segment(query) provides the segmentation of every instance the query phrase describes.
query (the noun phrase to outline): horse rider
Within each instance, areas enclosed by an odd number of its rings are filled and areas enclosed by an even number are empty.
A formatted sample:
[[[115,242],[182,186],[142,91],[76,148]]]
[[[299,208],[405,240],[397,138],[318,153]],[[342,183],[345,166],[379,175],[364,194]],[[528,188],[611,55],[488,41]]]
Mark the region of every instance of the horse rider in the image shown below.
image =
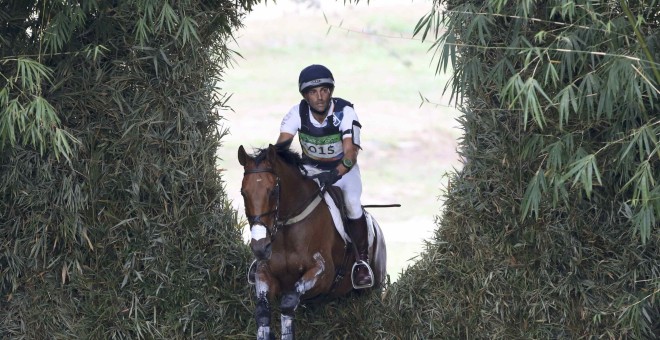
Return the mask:
[[[297,132],[303,153],[302,157],[306,168],[315,168],[322,171],[314,176],[322,187],[336,185],[342,190],[345,202],[348,221],[346,230],[358,252],[352,274],[352,281],[355,288],[365,288],[373,286],[373,274],[369,266],[367,221],[361,204],[362,184],[357,158],[360,148],[360,133],[361,125],[352,104],[346,100],[332,96],[335,85],[334,77],[329,69],[322,65],[314,64],[303,69],[299,75],[298,88],[303,98],[300,103],[293,106],[282,120],[277,145],[290,144]]]

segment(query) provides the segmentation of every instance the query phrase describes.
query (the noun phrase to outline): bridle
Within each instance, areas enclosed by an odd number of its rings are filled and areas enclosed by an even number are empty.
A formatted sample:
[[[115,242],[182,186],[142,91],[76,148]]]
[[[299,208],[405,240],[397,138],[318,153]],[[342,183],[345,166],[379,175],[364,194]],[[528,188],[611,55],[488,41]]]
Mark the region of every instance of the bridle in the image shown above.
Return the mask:
[[[280,205],[281,183],[279,175],[271,168],[264,168],[260,169],[245,170],[244,175],[267,172],[275,176],[275,185],[272,189],[275,191],[276,199],[275,207],[270,211],[255,215],[248,215],[246,210],[246,215],[250,228],[254,225],[258,223],[266,226],[268,231],[273,239],[278,230],[283,226],[294,224],[308,216],[311,212],[322,199],[322,190],[319,188],[309,199],[305,200],[299,209],[294,210],[294,213],[288,215],[284,218],[280,218]],[[267,224],[260,219],[265,216],[275,215],[274,221],[272,226],[268,228]]]
[[[268,172],[274,175],[276,179],[276,183],[273,189],[275,192],[276,197],[276,201],[274,209],[270,211],[255,215],[248,215],[246,210],[246,216],[248,220],[250,227],[258,223],[267,226],[261,219],[262,217],[270,215],[275,214],[275,221],[272,228],[271,237],[276,233],[278,227],[279,213],[280,191],[280,177],[270,168],[263,169],[258,169],[246,170],[243,176],[251,174]],[[267,228],[270,232],[271,228]]]

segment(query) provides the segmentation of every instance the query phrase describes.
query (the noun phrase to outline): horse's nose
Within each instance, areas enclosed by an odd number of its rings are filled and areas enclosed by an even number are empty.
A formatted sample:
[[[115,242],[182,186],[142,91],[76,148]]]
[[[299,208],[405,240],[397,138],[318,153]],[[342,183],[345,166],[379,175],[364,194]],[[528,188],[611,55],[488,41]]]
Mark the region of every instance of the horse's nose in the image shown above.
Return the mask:
[[[251,227],[251,242],[250,242],[252,251],[258,260],[266,260],[270,258],[271,252],[272,250],[267,228],[262,224],[258,223]]]
[[[251,243],[252,252],[255,256],[257,260],[269,260],[272,253],[272,245],[270,240],[264,239],[257,241],[253,239]]]

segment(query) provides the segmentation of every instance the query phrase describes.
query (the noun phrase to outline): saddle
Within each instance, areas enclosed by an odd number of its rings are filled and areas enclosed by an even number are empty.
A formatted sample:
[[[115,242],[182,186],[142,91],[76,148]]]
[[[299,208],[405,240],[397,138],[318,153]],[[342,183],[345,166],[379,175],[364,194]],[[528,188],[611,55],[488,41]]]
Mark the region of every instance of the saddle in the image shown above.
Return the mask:
[[[340,188],[336,186],[331,186],[325,191],[329,194],[340,213],[342,223],[344,226],[347,222],[347,215],[345,202],[343,194]]]

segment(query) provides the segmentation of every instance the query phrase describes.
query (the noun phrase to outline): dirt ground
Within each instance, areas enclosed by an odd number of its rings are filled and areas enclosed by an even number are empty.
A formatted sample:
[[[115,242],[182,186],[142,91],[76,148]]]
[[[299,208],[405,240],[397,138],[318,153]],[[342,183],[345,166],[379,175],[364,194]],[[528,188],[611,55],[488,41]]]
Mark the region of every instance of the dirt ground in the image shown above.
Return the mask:
[[[416,21],[430,9],[430,1],[382,0],[368,4],[342,6],[341,2],[323,0],[316,3],[319,7],[307,7],[305,3],[286,1],[261,5],[246,18],[246,27],[237,34],[234,50],[244,58],[236,58],[235,67],[227,71],[222,88],[232,95],[228,103],[234,110],[223,113],[226,119],[222,128],[229,129],[230,134],[224,138],[219,157],[228,193],[238,211],[243,213],[242,200],[239,193],[242,170],[236,159],[238,145],[244,145],[248,151],[274,143],[277,137],[281,118],[302,97],[296,92],[298,74],[302,68],[312,63],[322,63],[332,70],[337,82],[335,96],[353,101],[362,125],[362,149],[359,158],[363,179],[363,205],[401,203],[401,208],[375,208],[369,209],[383,229],[388,249],[388,270],[393,281],[397,279],[401,271],[414,261],[415,256],[423,249],[423,240],[432,236],[435,227],[434,221],[442,208],[441,196],[447,173],[460,166],[456,152],[457,139],[461,136],[456,119],[458,113],[441,93],[448,75],[434,75],[435,65],[428,50],[430,43],[411,38]],[[421,105],[420,94],[432,102]]]

